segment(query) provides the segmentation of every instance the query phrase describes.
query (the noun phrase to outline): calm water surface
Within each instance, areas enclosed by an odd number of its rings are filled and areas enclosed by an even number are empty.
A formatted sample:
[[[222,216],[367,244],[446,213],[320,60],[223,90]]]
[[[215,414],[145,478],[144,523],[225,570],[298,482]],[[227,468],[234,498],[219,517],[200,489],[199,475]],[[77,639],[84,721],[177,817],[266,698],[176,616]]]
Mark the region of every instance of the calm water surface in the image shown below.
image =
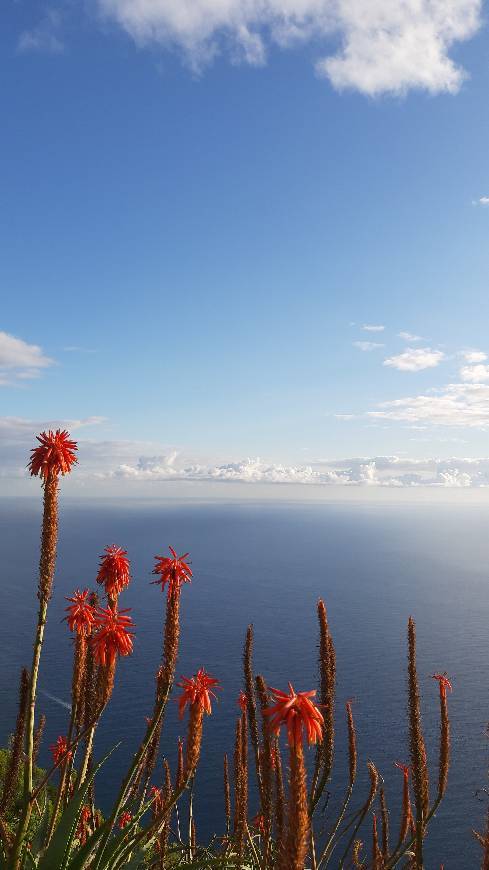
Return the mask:
[[[394,837],[398,830],[397,810],[402,779],[392,762],[408,760],[406,715],[405,632],[408,615],[416,616],[418,635],[418,661],[428,748],[435,782],[438,732],[437,686],[430,676],[435,671],[448,671],[454,686],[450,701],[453,735],[453,761],[447,798],[434,821],[427,843],[427,868],[462,870],[480,866],[480,852],[471,835],[471,827],[481,828],[488,801],[475,793],[487,785],[487,742],[484,729],[489,718],[489,534],[489,510],[480,507],[412,506],[177,504],[150,502],[79,503],[62,501],[58,568],[40,677],[40,708],[47,714],[47,730],[40,762],[48,762],[48,745],[66,730],[67,710],[61,704],[70,700],[71,644],[63,618],[64,598],[77,586],[93,585],[100,553],[109,542],[128,548],[135,580],[124,596],[124,606],[132,607],[138,633],[133,657],[119,663],[117,686],[97,737],[97,754],[122,739],[124,745],[113,755],[99,784],[97,800],[106,807],[141,736],[152,705],[154,673],[160,658],[164,596],[150,583],[154,555],[164,553],[168,545],[191,553],[195,579],[182,593],[182,644],[177,673],[191,674],[201,665],[221,679],[224,691],[212,718],[205,722],[205,749],[198,776],[197,824],[201,839],[223,830],[222,752],[232,752],[236,697],[241,686],[240,660],[246,625],[255,623],[255,666],[273,686],[284,687],[290,679],[298,689],[309,689],[316,684],[316,600],[321,595],[327,603],[338,659],[338,749],[332,795],[342,792],[347,762],[344,751],[343,703],[354,696],[361,764],[371,757],[384,775]],[[14,722],[16,685],[21,664],[30,664],[41,504],[20,500],[0,501],[1,627],[3,665],[0,675],[0,740],[4,745]],[[161,748],[173,760],[176,737],[182,730],[172,704]],[[363,801],[363,781],[359,783],[357,803]]]

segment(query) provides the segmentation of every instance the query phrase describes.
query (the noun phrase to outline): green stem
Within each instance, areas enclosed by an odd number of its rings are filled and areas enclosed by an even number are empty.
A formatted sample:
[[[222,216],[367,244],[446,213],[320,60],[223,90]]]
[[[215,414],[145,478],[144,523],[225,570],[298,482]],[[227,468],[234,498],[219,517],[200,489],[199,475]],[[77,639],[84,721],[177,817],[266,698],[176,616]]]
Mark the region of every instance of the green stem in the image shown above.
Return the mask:
[[[158,712],[148,724],[146,734],[123,781],[113,809],[107,825],[107,829],[102,838],[96,857],[96,861],[94,865],[94,870],[101,867],[101,861],[104,853],[113,827],[125,802],[133,778],[139,766],[142,761],[148,747],[157,730],[160,720],[163,716],[166,704],[170,693],[171,685],[169,685],[165,694],[161,700]]]

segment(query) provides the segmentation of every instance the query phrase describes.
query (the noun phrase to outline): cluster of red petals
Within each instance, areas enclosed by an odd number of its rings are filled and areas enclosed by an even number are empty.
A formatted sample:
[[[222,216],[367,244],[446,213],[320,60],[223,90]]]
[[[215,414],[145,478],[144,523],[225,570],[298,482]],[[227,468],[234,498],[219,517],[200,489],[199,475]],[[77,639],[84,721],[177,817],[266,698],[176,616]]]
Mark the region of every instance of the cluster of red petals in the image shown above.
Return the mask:
[[[246,693],[242,690],[239,695],[237,699],[237,704],[241,710],[242,712],[246,712],[248,706],[248,702]]]
[[[126,616],[130,609],[120,610],[109,608],[98,608],[95,617],[95,633],[92,639],[95,658],[102,666],[114,664],[117,655],[126,656],[132,653],[134,632],[130,630],[135,627],[131,617]]]
[[[168,598],[180,590],[183,583],[190,583],[193,575],[189,563],[185,561],[189,554],[186,553],[179,557],[173,547],[169,547],[172,557],[160,556],[155,556],[156,564],[152,574],[159,575],[158,579],[152,582],[155,584],[160,584],[163,591],[165,586],[168,582]]]
[[[52,755],[54,764],[57,765],[61,760],[64,756],[68,760],[70,759],[72,754],[71,751],[67,753],[68,745],[67,739],[63,736],[59,736],[55,744],[53,744],[49,747]]]
[[[69,433],[65,430],[58,429],[55,433],[51,430],[42,432],[37,438],[40,445],[32,450],[28,467],[32,476],[41,476],[46,480],[51,473],[56,475],[69,473],[73,464],[77,462],[75,454],[77,447],[76,442],[70,439]]]
[[[190,678],[182,677],[181,682],[176,685],[183,690],[178,700],[179,714],[181,719],[188,704],[192,705],[196,704],[200,705],[205,713],[210,715],[212,711],[211,704],[211,698],[217,699],[214,688],[220,689],[219,681],[206,673],[204,668],[200,668],[196,675]]]
[[[86,841],[88,837],[88,824],[91,818],[91,810],[88,805],[84,805],[81,811],[77,829],[76,836],[79,841],[81,845],[85,845]]]
[[[289,683],[289,694],[273,688],[270,690],[277,704],[264,710],[264,714],[270,716],[270,728],[273,734],[278,734],[282,725],[286,726],[289,746],[293,748],[301,743],[304,729],[309,746],[315,744],[322,739],[323,716],[318,708],[310,699],[316,696],[316,691],[296,693],[291,683]]]
[[[130,562],[127,556],[127,551],[115,545],[106,546],[104,553],[100,558],[100,564],[97,576],[97,582],[104,585],[106,593],[108,597],[115,597],[130,583]]]
[[[263,813],[258,813],[251,821],[252,826],[260,833],[260,835],[264,836],[266,832],[265,819]]]
[[[440,694],[441,697],[446,698],[447,690],[451,692],[452,691],[452,687],[451,683],[446,674],[435,673],[433,675],[433,679],[439,680]]]
[[[121,830],[123,830],[132,820],[132,814],[128,811],[124,811],[120,816],[118,821],[118,825]]]
[[[72,603],[66,609],[67,614],[66,618],[70,630],[86,637],[90,635],[95,621],[95,609],[88,601],[89,589],[82,590],[75,590],[73,597],[66,597],[66,600]]]

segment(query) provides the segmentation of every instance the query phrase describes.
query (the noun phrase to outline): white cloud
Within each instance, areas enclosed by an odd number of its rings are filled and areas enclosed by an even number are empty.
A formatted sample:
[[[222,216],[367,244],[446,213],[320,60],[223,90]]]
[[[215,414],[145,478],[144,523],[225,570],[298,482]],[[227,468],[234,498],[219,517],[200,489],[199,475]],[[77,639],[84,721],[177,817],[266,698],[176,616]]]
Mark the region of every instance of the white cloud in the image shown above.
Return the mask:
[[[400,456],[373,456],[338,459],[318,459],[306,465],[290,465],[254,458],[222,463],[197,461],[184,457],[176,448],[157,453],[158,445],[149,443],[111,440],[84,440],[84,430],[104,423],[104,418],[92,417],[79,420],[66,419],[37,421],[5,416],[0,421],[0,477],[17,479],[28,478],[26,466],[37,432],[51,428],[67,428],[77,438],[79,463],[64,485],[76,488],[92,482],[103,486],[111,482],[119,482],[130,495],[132,482],[146,485],[170,482],[306,485],[316,487],[372,487],[409,488],[422,486],[437,487],[489,487],[489,457],[473,458],[426,458],[416,459]]]
[[[408,342],[417,342],[422,340],[422,337],[405,331],[400,331],[402,332],[398,333],[398,337]]]
[[[17,50],[21,53],[36,52],[50,54],[60,54],[64,52],[65,48],[60,34],[62,21],[61,15],[59,10],[52,8],[47,8],[40,22],[32,29],[23,31],[19,37],[17,45]]]
[[[458,383],[450,384],[443,388],[427,394],[403,398],[381,403],[376,410],[367,412],[368,418],[387,420],[412,424],[426,424],[448,426],[461,426],[471,428],[485,429],[489,427],[489,385],[479,384]]]
[[[0,385],[11,386],[15,381],[39,377],[40,370],[52,365],[54,361],[45,355],[39,346],[30,344],[6,332],[0,331]]]
[[[192,66],[200,69],[226,50],[234,62],[241,60],[256,65],[265,63],[269,43],[284,48],[308,41],[321,46],[322,57],[316,63],[317,74],[328,78],[337,90],[351,88],[372,96],[387,93],[401,94],[414,87],[433,93],[458,91],[465,76],[465,71],[450,58],[449,52],[454,43],[471,38],[481,26],[481,0],[405,0],[401,3],[384,0],[280,0],[157,0],[97,0],[102,15],[117,22],[139,45],[156,45],[179,48]]]
[[[475,205],[479,205],[485,207],[489,206],[489,196],[482,196],[478,199],[473,201],[474,206]]]
[[[483,382],[489,381],[489,365],[477,364],[479,365],[473,365],[463,366],[460,370],[460,376],[463,381],[479,384]]]
[[[469,363],[482,363],[488,359],[487,354],[481,351],[464,351],[459,354]]]
[[[408,348],[402,353],[385,359],[383,365],[395,368],[400,371],[417,372],[428,368],[432,368],[437,366],[444,360],[445,356],[443,352],[429,348]]]
[[[155,482],[182,481],[254,484],[278,484],[318,486],[373,487],[411,488],[418,486],[441,487],[489,487],[489,457],[477,459],[453,458],[446,460],[436,458],[416,459],[395,456],[387,457],[363,457],[350,459],[317,461],[308,465],[291,466],[267,462],[254,458],[219,465],[197,464],[186,464],[179,460],[177,452],[155,457],[142,456],[134,465],[123,463],[110,472],[98,475],[102,479]]]
[[[385,326],[381,325],[363,324],[362,326],[362,330],[370,332],[381,332],[385,330]]]
[[[365,352],[371,351],[380,348],[384,347],[384,345],[380,343],[373,342],[367,341],[356,341],[352,344],[359,349]]]

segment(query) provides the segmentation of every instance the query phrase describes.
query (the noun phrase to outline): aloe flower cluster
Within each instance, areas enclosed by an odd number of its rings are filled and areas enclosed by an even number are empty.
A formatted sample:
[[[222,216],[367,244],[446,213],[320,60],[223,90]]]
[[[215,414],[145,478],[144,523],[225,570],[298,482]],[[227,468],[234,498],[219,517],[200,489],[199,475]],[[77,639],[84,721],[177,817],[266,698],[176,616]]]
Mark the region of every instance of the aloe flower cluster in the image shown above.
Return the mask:
[[[253,672],[253,626],[247,628],[243,654],[243,685],[234,688],[236,718],[234,736],[223,755],[223,833],[207,845],[199,841],[193,803],[198,799],[197,777],[204,744],[204,723],[211,715],[222,685],[201,666],[174,685],[180,642],[180,612],[183,590],[194,578],[189,557],[169,547],[169,555],[156,555],[152,582],[165,592],[161,656],[155,663],[154,700],[146,712],[143,736],[105,818],[97,807],[96,781],[103,773],[104,759],[97,760],[97,738],[122,660],[130,656],[138,639],[130,609],[119,604],[132,580],[128,551],[115,543],[106,546],[94,571],[94,588],[80,585],[67,600],[65,620],[73,641],[72,707],[64,734],[51,736],[52,767],[44,774],[35,776],[35,763],[44,730],[44,718],[37,715],[37,682],[55,570],[58,529],[58,500],[60,479],[71,471],[77,461],[77,446],[66,431],[42,432],[29,460],[29,472],[42,480],[44,505],[38,587],[38,617],[31,670],[21,672],[18,713],[0,798],[0,866],[6,870],[119,870],[123,868],[163,870],[177,866],[247,868],[254,870],[322,870],[323,866],[387,870],[404,865],[419,870],[425,867],[423,851],[429,825],[446,792],[450,763],[450,724],[447,698],[453,687],[446,673],[433,673],[439,689],[440,727],[437,789],[431,793],[416,660],[416,631],[413,619],[408,622],[408,693],[409,763],[395,762],[403,781],[396,780],[401,807],[395,839],[382,777],[371,760],[367,762],[368,788],[353,812],[351,805],[357,784],[358,752],[352,699],[345,703],[348,765],[344,794],[339,799],[337,817],[322,814],[334,767],[336,731],[336,654],[324,601],[317,602],[319,634],[318,687],[296,690],[290,681],[286,690],[269,687],[264,675]],[[164,718],[175,687],[180,690],[177,699],[180,720],[186,718],[186,736],[175,745],[176,764],[173,773],[167,757],[172,748],[163,737]],[[483,850],[483,867],[489,867],[489,820],[485,834],[477,834]],[[18,781],[23,784],[22,801],[16,804],[14,797]]]

